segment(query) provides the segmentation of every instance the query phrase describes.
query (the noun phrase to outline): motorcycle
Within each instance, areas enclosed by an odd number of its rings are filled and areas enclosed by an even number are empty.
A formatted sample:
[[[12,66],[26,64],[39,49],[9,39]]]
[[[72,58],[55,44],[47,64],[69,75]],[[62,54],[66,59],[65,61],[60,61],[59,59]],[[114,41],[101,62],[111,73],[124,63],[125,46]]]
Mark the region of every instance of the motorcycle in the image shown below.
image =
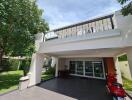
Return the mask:
[[[125,100],[126,94],[125,90],[124,90],[122,85],[121,84],[117,82],[116,75],[110,74],[107,75],[107,81],[106,79],[107,83],[107,88],[109,93],[113,96],[113,100]]]

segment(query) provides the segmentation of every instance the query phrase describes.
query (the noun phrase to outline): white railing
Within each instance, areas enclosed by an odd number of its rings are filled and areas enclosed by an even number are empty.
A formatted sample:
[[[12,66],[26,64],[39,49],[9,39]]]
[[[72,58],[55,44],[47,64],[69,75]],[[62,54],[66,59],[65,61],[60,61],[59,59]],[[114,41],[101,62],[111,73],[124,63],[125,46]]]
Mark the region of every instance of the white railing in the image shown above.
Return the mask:
[[[113,15],[109,15],[107,16],[106,16],[98,18],[91,20],[90,20],[83,22],[75,24],[65,27],[57,29],[52,31],[52,33],[56,34],[56,36],[54,37],[49,38],[48,40],[56,38],[65,38],[73,36],[78,36],[85,35],[98,32],[101,32],[114,29]]]

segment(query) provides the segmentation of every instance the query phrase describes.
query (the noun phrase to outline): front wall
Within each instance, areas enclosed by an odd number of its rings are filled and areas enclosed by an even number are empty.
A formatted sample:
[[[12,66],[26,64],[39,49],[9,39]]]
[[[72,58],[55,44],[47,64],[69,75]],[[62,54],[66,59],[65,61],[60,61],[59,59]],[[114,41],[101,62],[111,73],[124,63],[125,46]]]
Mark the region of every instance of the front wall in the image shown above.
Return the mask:
[[[58,68],[59,72],[61,70],[66,70],[65,64],[66,65],[65,63],[66,59],[64,58],[59,58],[59,64]]]
[[[116,74],[114,61],[112,57],[108,57],[110,58],[104,58],[104,62],[106,67],[107,73],[110,74],[111,73],[112,74]]]
[[[114,61],[112,57],[107,57],[109,58],[60,58],[59,61],[59,70],[64,70],[69,69],[69,61],[94,61],[92,60],[97,61],[102,61],[103,59],[104,63],[104,66],[105,72],[109,74],[109,73],[114,74],[116,74]]]

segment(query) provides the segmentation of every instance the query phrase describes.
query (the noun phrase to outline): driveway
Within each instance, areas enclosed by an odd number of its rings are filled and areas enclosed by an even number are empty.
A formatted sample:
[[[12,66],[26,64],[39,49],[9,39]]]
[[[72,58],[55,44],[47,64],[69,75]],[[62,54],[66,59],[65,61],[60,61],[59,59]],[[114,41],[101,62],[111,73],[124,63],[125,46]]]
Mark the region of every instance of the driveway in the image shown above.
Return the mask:
[[[112,100],[111,96],[109,95],[108,95],[105,85],[105,81],[103,80],[92,79],[84,78],[74,77],[70,77],[72,78],[57,78],[43,83],[39,85],[39,87],[52,91],[53,91],[57,93],[62,94],[66,96],[74,98],[80,100]]]
[[[67,79],[57,78],[44,82],[37,86],[34,86],[30,88],[26,89],[22,91],[17,90],[9,93],[2,96],[0,96],[0,100],[112,100],[111,96],[107,94],[107,91],[105,85],[105,81],[101,80],[92,79],[88,79],[72,77]]]

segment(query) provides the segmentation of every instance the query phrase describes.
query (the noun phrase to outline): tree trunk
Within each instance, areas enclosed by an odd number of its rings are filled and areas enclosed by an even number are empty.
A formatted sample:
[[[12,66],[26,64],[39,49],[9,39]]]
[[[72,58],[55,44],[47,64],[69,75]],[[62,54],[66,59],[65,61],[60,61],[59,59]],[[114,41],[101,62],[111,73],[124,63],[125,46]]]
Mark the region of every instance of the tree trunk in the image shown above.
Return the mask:
[[[2,60],[3,54],[4,54],[3,49],[0,49],[0,66],[2,64]]]

